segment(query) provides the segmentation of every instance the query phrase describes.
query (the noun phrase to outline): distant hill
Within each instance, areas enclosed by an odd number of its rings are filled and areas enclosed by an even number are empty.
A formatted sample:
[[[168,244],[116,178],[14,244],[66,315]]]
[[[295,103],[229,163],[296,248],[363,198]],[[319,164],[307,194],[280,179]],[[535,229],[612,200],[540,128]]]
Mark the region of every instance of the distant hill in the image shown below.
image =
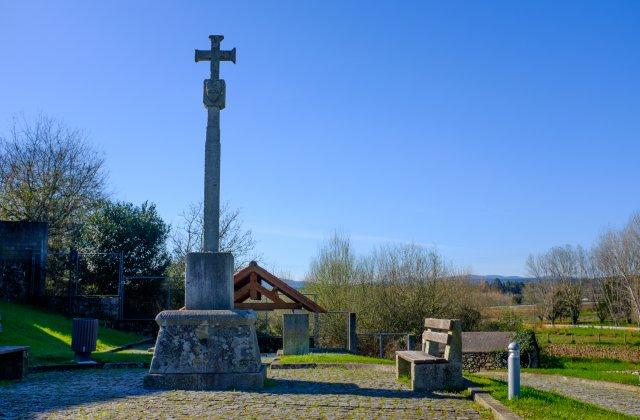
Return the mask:
[[[508,281],[514,281],[524,283],[528,283],[536,281],[535,278],[519,276],[492,275],[474,275],[476,274],[470,276],[471,280],[476,281],[485,281],[490,282],[497,278],[503,282]],[[303,289],[306,283],[305,281],[294,280],[290,279],[281,279],[285,282],[292,287],[297,290]]]
[[[518,276],[491,275],[471,275],[470,278],[475,281],[487,281],[489,282],[497,278],[504,282],[505,281],[515,281],[525,283],[533,282],[537,280],[535,278]]]
[[[297,290],[300,290],[305,286],[306,282],[304,281],[300,281],[288,279],[281,279],[290,286]]]

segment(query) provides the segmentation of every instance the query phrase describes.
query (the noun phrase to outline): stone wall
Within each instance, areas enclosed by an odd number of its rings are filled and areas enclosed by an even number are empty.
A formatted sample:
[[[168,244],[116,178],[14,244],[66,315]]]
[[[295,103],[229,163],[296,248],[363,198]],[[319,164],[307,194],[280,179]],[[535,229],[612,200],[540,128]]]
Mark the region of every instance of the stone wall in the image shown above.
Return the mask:
[[[507,367],[508,351],[496,351],[494,352],[475,352],[463,353],[462,359],[463,361],[463,369],[472,372],[483,370],[503,369]]]
[[[73,298],[74,302],[74,312],[80,314],[84,317],[98,318],[104,320],[117,320],[119,313],[119,300],[118,296],[79,296]]]
[[[26,302],[36,300],[44,295],[45,277],[48,247],[48,225],[44,222],[24,222],[0,221],[0,297],[9,300]]]
[[[95,318],[103,320],[114,321],[118,319],[119,311],[119,301],[118,296],[74,296],[70,301],[68,297],[48,296],[44,298],[44,305],[50,309],[65,313],[73,316]]]

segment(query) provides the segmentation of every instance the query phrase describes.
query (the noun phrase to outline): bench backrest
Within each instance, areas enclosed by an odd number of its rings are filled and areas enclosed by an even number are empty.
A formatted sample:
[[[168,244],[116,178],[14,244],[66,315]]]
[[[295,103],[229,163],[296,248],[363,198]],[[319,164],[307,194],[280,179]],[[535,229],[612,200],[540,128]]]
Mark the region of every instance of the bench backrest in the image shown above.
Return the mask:
[[[459,319],[444,319],[426,318],[424,324],[426,329],[423,333],[422,338],[422,351],[433,356],[439,356],[439,344],[445,344],[445,349],[444,358],[451,363],[462,363],[461,323]]]

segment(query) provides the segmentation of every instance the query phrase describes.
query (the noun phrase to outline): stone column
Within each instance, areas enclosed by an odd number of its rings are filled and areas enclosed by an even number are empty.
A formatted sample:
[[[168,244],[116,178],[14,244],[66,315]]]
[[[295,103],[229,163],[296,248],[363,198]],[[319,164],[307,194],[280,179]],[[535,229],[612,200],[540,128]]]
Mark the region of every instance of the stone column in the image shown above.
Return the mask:
[[[221,154],[220,131],[220,108],[213,106],[207,106],[208,117],[207,122],[205,149],[205,168],[204,191],[204,204],[203,215],[204,219],[203,248],[205,252],[219,252],[219,228],[220,206],[220,188]]]

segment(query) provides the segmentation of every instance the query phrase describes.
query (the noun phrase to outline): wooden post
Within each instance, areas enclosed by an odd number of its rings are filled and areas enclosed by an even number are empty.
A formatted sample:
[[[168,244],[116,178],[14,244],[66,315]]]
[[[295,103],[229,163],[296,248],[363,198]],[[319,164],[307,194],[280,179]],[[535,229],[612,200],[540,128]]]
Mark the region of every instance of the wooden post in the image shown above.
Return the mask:
[[[123,320],[124,316],[124,294],[125,290],[124,285],[125,278],[124,277],[124,256],[122,251],[118,253],[118,289],[119,301],[118,316],[118,320]]]
[[[379,335],[379,356],[380,358],[384,358],[384,352],[383,339],[383,335],[381,332]]]
[[[406,338],[407,350],[410,351],[414,349],[415,347],[415,335],[411,334],[407,334]]]
[[[320,315],[318,312],[314,312],[314,328],[313,332],[314,342],[314,348],[319,348],[320,346]]]
[[[348,313],[347,322],[347,348],[348,352],[356,355],[358,351],[357,346],[357,336],[356,332],[357,326],[357,320],[356,313]]]

